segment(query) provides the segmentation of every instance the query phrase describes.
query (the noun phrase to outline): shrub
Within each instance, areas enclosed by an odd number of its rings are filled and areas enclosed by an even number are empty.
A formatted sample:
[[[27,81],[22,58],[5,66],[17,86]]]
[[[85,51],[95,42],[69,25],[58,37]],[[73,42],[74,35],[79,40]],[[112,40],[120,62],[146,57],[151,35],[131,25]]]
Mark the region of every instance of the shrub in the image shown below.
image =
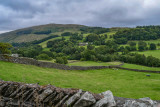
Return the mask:
[[[86,59],[85,58],[81,58],[80,61],[86,61]]]
[[[8,43],[0,43],[0,54],[10,54],[12,52],[9,50],[12,46],[12,45]]]
[[[150,50],[156,50],[156,44],[152,43],[150,45]]]
[[[63,64],[67,64],[68,62],[67,58],[66,57],[62,57],[63,61]]]
[[[42,51],[41,54],[46,54],[50,57],[54,58],[54,54],[52,52],[48,51]]]
[[[51,60],[53,59],[46,54],[41,54],[37,56],[36,59],[41,60]]]
[[[56,57],[56,61],[54,62],[61,64],[67,64],[68,62],[67,58],[65,57]]]

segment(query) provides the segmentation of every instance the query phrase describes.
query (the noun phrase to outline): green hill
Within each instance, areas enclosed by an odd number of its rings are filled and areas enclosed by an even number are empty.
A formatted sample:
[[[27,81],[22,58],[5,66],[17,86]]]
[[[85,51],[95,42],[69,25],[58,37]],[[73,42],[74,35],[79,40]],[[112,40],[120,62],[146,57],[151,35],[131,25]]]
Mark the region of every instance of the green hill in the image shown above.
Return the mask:
[[[81,28],[82,29],[87,28],[87,26],[72,24],[46,24],[48,25],[43,25],[37,26],[26,28],[20,29],[13,31],[1,34],[0,35],[0,42],[6,42],[13,43],[11,42],[17,43],[26,42],[30,42],[36,40],[40,40],[46,37],[60,34],[63,32],[79,32]]]

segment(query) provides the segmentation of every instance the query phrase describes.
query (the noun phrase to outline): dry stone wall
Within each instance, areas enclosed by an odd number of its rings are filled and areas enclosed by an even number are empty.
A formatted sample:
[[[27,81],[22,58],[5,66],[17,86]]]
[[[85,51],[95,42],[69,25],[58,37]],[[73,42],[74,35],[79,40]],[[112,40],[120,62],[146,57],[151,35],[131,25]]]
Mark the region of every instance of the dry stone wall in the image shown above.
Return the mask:
[[[126,70],[134,71],[141,72],[154,73],[160,73],[160,71],[156,71],[146,70],[142,70],[136,69],[126,68],[118,66],[114,66],[113,68],[116,68]]]
[[[89,66],[85,67],[81,66],[69,66],[61,64],[46,62],[38,61],[34,59],[30,58],[20,57],[16,57],[6,56],[0,55],[0,60],[2,61],[6,61],[14,63],[24,64],[29,65],[33,65],[41,67],[52,68],[66,70],[90,70],[99,69],[110,68],[114,68],[127,70],[141,72],[156,73],[160,73],[160,71],[142,70],[136,69],[135,69],[120,67],[124,64],[122,61],[122,63],[118,65],[108,66]]]
[[[94,94],[90,92],[79,90],[81,89],[68,89],[58,88],[54,86],[49,85],[45,86],[40,86],[37,84],[27,84],[15,82],[0,81],[0,107],[158,107],[158,101],[154,101],[148,98],[143,98],[138,100],[115,97],[114,97],[111,91],[107,91],[99,94]]]
[[[118,65],[106,66],[89,66],[85,67],[81,66],[69,66],[61,64],[46,62],[38,61],[34,59],[30,58],[20,57],[16,57],[6,56],[0,55],[0,60],[3,61],[7,61],[9,62],[22,64],[31,65],[40,66],[38,67],[52,68],[66,70],[91,70],[98,69],[111,68],[115,68],[127,70],[141,72],[156,73],[160,73],[160,71],[144,70],[135,69],[120,67],[125,63],[121,62],[122,63]]]
[[[101,69],[113,67],[118,67],[122,65],[123,65],[123,63],[119,65],[111,66],[89,66],[85,67],[79,66],[69,66],[61,64],[46,62],[38,61],[34,59],[21,57],[17,57],[5,56],[0,55],[0,60],[2,61],[6,61],[14,63],[24,64],[29,65],[33,65],[41,67],[53,68],[65,70],[88,70],[97,69]]]

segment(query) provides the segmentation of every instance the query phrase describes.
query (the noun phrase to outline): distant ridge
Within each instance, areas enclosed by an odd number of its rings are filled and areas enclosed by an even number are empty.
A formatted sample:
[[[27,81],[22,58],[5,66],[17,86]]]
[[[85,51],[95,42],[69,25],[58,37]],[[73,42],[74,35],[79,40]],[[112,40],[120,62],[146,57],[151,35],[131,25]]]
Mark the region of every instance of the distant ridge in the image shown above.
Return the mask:
[[[24,42],[28,42],[36,40],[39,40],[52,35],[56,35],[60,33],[68,31],[69,32],[76,32],[80,31],[81,28],[87,28],[87,26],[74,24],[48,24],[44,25],[34,26],[32,27],[24,28],[12,31],[0,34],[0,42],[7,42],[11,43],[13,42],[17,43]]]

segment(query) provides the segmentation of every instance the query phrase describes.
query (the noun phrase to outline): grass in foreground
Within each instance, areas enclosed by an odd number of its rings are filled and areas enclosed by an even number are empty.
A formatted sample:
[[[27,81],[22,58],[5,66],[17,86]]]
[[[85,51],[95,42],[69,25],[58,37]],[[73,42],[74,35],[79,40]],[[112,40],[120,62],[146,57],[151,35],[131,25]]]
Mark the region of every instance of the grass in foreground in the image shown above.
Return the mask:
[[[45,68],[41,68],[39,67],[26,65],[10,63],[8,62],[4,62],[0,61],[0,79],[7,81],[13,81],[29,83],[35,83],[39,82],[41,86],[42,85],[50,84],[54,85],[58,87],[67,88],[77,88],[96,93],[99,93],[107,90],[111,90],[115,96],[130,98],[136,98],[149,97],[153,99],[154,100],[160,100],[160,75],[158,74],[150,73],[152,77],[146,77],[146,73],[136,72],[124,70],[119,70],[107,69],[97,70],[77,71],[69,71]]]
[[[135,69],[144,70],[149,70],[156,71],[160,71],[160,67],[149,67],[140,65],[132,64],[124,63],[126,64],[122,65],[122,67],[127,68]]]
[[[78,62],[69,63],[66,65],[73,66],[105,66],[114,65],[118,65],[122,63],[118,62],[101,62],[87,61],[76,61]]]

